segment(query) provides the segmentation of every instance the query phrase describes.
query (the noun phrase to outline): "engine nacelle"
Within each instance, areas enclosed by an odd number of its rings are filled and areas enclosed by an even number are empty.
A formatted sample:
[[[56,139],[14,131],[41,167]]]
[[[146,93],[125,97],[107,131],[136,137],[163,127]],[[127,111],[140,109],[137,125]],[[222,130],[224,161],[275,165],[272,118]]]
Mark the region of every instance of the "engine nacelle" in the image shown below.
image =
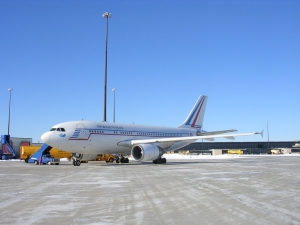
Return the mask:
[[[132,147],[131,151],[131,155],[135,160],[140,161],[151,161],[157,159],[163,153],[161,149],[159,149],[156,145],[152,144],[139,144],[141,145],[136,145]]]

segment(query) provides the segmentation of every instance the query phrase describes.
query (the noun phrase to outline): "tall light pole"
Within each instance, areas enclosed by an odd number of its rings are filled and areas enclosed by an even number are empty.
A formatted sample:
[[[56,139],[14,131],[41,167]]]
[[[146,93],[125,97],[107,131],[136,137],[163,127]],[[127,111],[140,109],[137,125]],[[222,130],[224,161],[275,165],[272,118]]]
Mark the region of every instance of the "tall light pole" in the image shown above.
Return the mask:
[[[267,127],[268,141],[268,150],[269,148],[269,131],[268,124],[269,120],[267,120]]]
[[[107,55],[108,39],[108,19],[112,17],[111,13],[107,12],[106,12],[101,16],[104,18],[106,18],[106,46],[105,59],[105,63],[104,80],[104,114],[103,121],[106,122],[106,100],[107,84]]]
[[[117,89],[115,88],[112,89],[112,90],[114,93],[114,109],[113,118],[113,122],[115,122],[115,93]]]
[[[8,121],[8,136],[10,132],[10,113],[11,99],[11,91],[14,89],[10,88],[8,90],[10,93],[9,102],[9,106]]]

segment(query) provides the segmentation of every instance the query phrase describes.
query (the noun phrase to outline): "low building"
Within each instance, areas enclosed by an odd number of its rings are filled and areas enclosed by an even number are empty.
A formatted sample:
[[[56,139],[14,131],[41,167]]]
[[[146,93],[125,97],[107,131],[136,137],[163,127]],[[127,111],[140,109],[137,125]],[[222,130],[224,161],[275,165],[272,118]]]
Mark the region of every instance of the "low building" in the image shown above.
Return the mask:
[[[179,151],[201,150],[218,149],[228,150],[229,149],[241,149],[245,150],[244,153],[249,154],[258,154],[262,153],[264,154],[268,152],[268,149],[279,148],[291,148],[292,150],[297,148],[293,148],[294,144],[295,146],[295,141],[273,141],[271,142],[196,142],[179,149]],[[300,148],[300,141],[299,143],[299,150]]]

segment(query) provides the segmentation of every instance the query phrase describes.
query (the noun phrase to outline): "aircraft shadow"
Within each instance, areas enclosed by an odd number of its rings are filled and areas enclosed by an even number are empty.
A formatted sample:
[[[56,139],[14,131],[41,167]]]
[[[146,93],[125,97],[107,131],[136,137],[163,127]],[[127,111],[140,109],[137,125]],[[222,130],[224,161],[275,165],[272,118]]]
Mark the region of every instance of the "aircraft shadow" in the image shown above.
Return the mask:
[[[94,161],[87,163],[82,163],[81,166],[87,165],[87,166],[91,165],[92,166],[147,166],[151,165],[156,166],[166,166],[181,165],[196,164],[194,165],[201,164],[224,164],[243,163],[249,163],[249,161],[232,160],[226,161],[201,161],[195,161],[191,160],[191,161],[170,161],[165,164],[153,164],[153,162],[139,162],[119,163],[107,163],[98,161]],[[72,166],[74,165],[70,162],[63,162],[65,163],[60,163],[59,166]]]
[[[168,162],[165,164],[154,164],[151,162],[132,162],[120,164],[115,163],[111,163],[105,164],[101,163],[97,164],[93,164],[93,165],[100,166],[147,166],[151,165],[156,166],[169,166],[178,165],[195,164],[223,164],[236,163],[234,162],[219,162],[213,161],[215,162],[210,161],[206,162],[205,161],[197,162],[192,161],[190,162]]]

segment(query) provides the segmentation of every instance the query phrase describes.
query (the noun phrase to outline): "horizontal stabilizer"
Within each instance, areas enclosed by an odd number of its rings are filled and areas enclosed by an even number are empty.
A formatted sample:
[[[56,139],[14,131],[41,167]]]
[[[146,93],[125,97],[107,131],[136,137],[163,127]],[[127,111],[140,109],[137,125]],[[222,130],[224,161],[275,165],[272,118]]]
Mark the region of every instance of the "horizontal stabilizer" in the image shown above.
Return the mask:
[[[213,138],[202,138],[205,140],[212,141],[216,140]]]
[[[233,140],[236,139],[232,136],[228,136],[230,137],[223,137],[227,139]]]
[[[197,132],[197,136],[202,136],[206,135],[204,136],[211,135],[221,134],[224,133],[235,132],[238,130],[232,129],[230,130],[222,130],[218,131],[206,132]]]

